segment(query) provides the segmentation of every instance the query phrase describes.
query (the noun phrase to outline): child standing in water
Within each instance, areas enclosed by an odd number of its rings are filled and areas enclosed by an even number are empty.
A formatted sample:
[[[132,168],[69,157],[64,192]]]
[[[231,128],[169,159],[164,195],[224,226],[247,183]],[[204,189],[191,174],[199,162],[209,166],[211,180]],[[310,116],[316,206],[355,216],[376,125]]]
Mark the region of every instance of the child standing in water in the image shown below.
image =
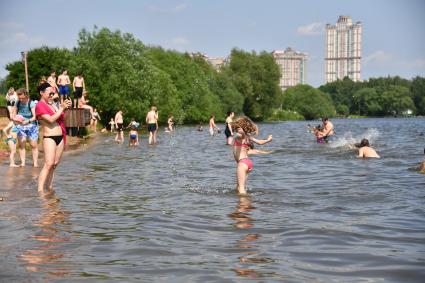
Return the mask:
[[[131,125],[131,128],[129,132],[129,146],[137,146],[139,144],[137,128],[136,125]]]
[[[248,152],[251,143],[255,143],[261,145],[272,141],[272,135],[269,135],[267,139],[263,140],[256,139],[252,136],[258,134],[258,127],[247,117],[243,116],[238,118],[233,122],[231,124],[233,135],[234,140],[233,147],[233,152],[235,160],[237,163],[237,170],[236,174],[237,180],[237,192],[242,195],[246,195],[246,182],[248,174],[253,168],[253,164],[252,160],[248,156]]]
[[[10,151],[10,155],[9,156],[10,162],[9,166],[12,167],[19,167],[15,162],[16,147],[17,141],[17,136],[15,124],[11,121],[4,129],[3,127],[3,132],[6,137],[5,142],[9,147]]]

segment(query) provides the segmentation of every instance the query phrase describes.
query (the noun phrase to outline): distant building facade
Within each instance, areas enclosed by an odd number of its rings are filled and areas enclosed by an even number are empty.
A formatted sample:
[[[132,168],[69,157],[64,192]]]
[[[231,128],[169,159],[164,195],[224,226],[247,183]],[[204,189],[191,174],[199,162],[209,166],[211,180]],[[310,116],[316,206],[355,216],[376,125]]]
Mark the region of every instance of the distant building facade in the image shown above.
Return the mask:
[[[196,57],[195,56],[203,58],[206,61],[211,64],[213,68],[217,71],[219,71],[221,67],[228,63],[229,59],[228,58],[218,57],[211,57],[203,53],[198,52],[196,53],[190,53],[191,58],[192,57]]]
[[[212,65],[214,69],[218,71],[226,62],[226,58],[220,57],[207,57],[206,60]]]
[[[349,16],[340,16],[335,26],[328,24],[326,26],[326,43],[325,50],[326,48],[325,64],[326,68],[325,72],[326,82],[331,82],[348,77],[354,81],[361,81],[361,66],[360,62],[361,58],[362,28],[361,21],[353,25],[352,20]]]
[[[279,85],[283,91],[290,87],[295,86],[299,84],[306,84],[306,70],[308,55],[304,53],[298,52],[290,48],[285,49],[287,50],[276,50],[271,53],[275,59],[276,63],[280,66],[281,72],[281,77]]]

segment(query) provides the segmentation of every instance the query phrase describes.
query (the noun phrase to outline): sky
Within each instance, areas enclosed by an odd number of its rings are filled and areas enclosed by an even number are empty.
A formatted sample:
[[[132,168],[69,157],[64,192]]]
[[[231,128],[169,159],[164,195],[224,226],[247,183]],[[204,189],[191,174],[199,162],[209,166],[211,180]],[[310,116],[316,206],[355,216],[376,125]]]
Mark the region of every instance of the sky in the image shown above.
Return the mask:
[[[371,77],[388,76],[399,76],[410,79],[416,76],[425,76],[425,0],[296,0],[257,0],[182,0],[178,1],[152,0],[74,0],[70,1],[58,0],[0,0],[0,78],[7,77],[8,71],[4,68],[7,64],[21,59],[21,51],[34,49],[43,46],[66,48],[72,49],[78,45],[78,33],[84,28],[93,32],[94,26],[130,33],[147,45],[152,45],[183,52],[200,52],[213,57],[227,57],[233,48],[259,52],[264,51],[283,50],[289,47],[308,54],[307,71],[307,83],[316,87],[325,83],[324,53],[325,37],[324,28],[326,24],[334,25],[340,15],[349,15],[354,22],[361,21],[363,28],[361,69],[361,78],[365,80]]]

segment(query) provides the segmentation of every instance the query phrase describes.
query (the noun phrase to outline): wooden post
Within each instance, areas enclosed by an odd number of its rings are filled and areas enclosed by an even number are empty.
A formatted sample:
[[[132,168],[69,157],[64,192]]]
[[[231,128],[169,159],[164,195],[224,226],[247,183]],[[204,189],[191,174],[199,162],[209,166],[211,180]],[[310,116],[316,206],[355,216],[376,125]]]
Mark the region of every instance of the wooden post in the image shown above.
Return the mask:
[[[23,51],[22,53],[21,51],[22,59],[24,62],[25,71],[26,87],[27,93],[29,93],[29,88],[28,75],[28,71],[27,56],[28,52],[27,51]]]

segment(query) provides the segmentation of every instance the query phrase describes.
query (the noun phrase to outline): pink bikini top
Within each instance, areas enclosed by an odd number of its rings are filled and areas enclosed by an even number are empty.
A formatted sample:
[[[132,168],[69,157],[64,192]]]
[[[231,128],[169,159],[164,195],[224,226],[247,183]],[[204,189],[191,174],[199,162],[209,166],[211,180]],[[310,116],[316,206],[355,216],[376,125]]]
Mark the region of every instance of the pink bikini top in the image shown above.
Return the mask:
[[[249,148],[250,146],[250,145],[246,143],[242,143],[235,139],[234,142],[234,146],[241,147],[245,147]]]

